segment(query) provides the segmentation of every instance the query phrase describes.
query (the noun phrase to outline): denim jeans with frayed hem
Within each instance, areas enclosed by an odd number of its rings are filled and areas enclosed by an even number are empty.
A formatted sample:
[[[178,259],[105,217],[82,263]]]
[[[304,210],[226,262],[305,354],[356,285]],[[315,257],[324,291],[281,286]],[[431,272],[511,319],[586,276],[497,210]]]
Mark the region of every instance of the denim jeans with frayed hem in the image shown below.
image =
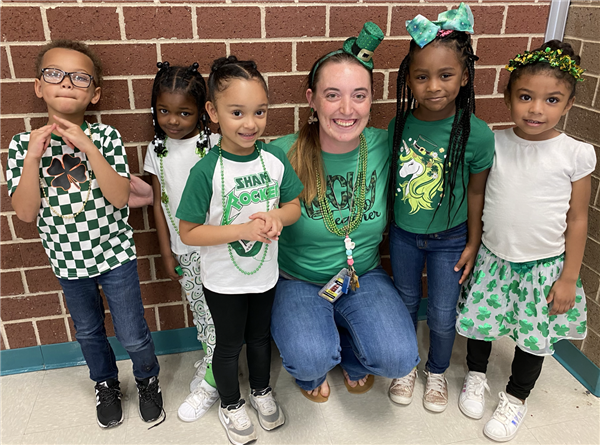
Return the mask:
[[[415,331],[406,307],[398,295],[389,276],[379,267],[360,276],[360,287],[355,291],[351,291],[332,304],[318,295],[321,286],[302,281],[280,278],[273,306],[271,328],[272,335],[280,351],[285,369],[295,378],[298,385],[307,392],[316,388],[324,382],[327,373],[339,363],[353,381],[371,374],[392,378],[399,378],[408,374],[419,362]]]
[[[461,287],[459,283],[463,269],[456,273],[453,268],[459,260],[467,240],[467,226],[466,222],[448,230],[430,234],[417,234],[405,231],[392,222],[390,226],[390,253],[395,286],[409,311],[416,333],[418,309],[423,295],[422,282],[422,272],[427,261],[427,323],[430,330],[430,345],[426,369],[432,373],[441,374],[449,367],[452,350],[455,337],[456,307]]]
[[[159,375],[159,364],[155,355],[153,341],[145,319],[137,270],[137,260],[132,260],[96,277],[70,280],[59,278],[76,331],[76,338],[80,345],[90,371],[90,377],[95,383],[118,377],[118,370],[114,353],[108,341],[105,326],[105,310],[98,286],[101,285],[111,313],[116,336],[129,355],[133,363],[133,373],[137,380]]]

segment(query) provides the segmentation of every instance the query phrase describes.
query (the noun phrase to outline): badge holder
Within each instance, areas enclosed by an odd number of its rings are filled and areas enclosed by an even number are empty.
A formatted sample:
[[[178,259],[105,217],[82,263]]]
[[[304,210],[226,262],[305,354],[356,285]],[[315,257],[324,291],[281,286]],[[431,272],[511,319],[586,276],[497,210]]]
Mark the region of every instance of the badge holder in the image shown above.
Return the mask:
[[[351,276],[350,278],[349,271],[344,267],[340,272],[331,279],[326,285],[322,287],[317,294],[331,303],[333,303],[343,295],[347,293],[350,286]]]

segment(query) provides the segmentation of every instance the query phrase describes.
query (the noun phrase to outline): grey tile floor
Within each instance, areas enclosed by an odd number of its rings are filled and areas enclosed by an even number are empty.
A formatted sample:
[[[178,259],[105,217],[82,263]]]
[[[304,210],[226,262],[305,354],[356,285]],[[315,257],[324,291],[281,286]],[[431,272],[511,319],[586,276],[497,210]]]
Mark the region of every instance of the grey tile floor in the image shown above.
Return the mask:
[[[413,403],[405,407],[393,404],[386,395],[390,379],[377,377],[373,389],[364,395],[352,395],[346,391],[340,369],[335,369],[327,376],[333,392],[326,404],[314,404],[303,397],[289,374],[283,369],[276,347],[273,352],[271,381],[277,398],[287,416],[286,425],[269,433],[259,428],[254,410],[248,410],[258,428],[258,444],[475,444],[493,443],[482,435],[483,426],[492,413],[509,376],[514,344],[508,339],[494,343],[488,376],[492,394],[487,396],[486,413],[481,421],[470,420],[460,412],[456,403],[465,372],[466,340],[458,336],[448,372],[450,405],[444,413],[436,414],[425,411],[420,400],[424,389],[424,381],[420,373]],[[162,368],[160,378],[168,418],[165,423],[151,430],[139,418],[136,405],[137,395],[129,361],[119,361],[120,378],[126,398],[124,404],[126,418],[121,426],[105,431],[96,425],[93,385],[84,366],[0,377],[1,403],[1,444],[229,444],[219,421],[215,405],[199,422],[183,423],[177,417],[177,408],[187,395],[189,382],[194,372],[193,363],[202,356],[200,351],[158,357]],[[536,388],[530,397],[526,422],[511,444],[600,444],[600,400],[592,395],[553,358],[547,358]],[[421,321],[419,332],[422,358],[426,356],[428,342],[427,326]],[[248,392],[247,366],[240,365],[242,395]],[[421,371],[425,360],[418,366]],[[240,363],[245,361],[243,354]]]

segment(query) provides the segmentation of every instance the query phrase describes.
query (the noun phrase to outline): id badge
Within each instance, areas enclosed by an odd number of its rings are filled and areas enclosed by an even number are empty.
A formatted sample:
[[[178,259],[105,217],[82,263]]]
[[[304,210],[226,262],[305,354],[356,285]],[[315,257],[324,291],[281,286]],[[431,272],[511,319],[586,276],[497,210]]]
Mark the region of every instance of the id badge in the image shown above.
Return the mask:
[[[326,285],[322,287],[317,294],[331,303],[333,303],[338,299],[344,294],[347,293],[348,287],[350,283],[350,278],[348,270],[344,267],[340,272],[329,281]]]

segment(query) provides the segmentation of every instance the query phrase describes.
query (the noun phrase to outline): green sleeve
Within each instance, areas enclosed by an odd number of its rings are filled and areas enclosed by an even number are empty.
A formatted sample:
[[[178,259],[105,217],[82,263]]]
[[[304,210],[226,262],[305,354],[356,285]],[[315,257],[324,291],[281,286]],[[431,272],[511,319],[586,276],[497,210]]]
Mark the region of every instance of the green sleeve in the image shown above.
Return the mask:
[[[213,150],[204,158],[197,162],[191,170],[176,213],[176,217],[182,220],[198,224],[204,224],[211,202],[213,189],[212,184],[214,173],[218,159],[218,154]]]
[[[298,137],[298,133],[294,133],[279,138],[270,142],[268,145],[271,146],[276,146],[280,148],[286,155]]]
[[[391,155],[393,152],[393,147],[394,135],[396,118],[394,116],[390,122],[388,126],[388,148]]]
[[[303,185],[297,176],[286,155],[279,146],[269,144],[263,146],[264,149],[278,158],[280,162],[284,165],[284,172],[280,187],[280,202],[283,203],[289,202],[296,198],[302,191],[304,187]]]
[[[471,133],[469,137],[469,145],[472,145],[473,149],[473,158],[469,165],[469,172],[472,174],[477,174],[491,167],[493,163],[495,148],[495,139],[494,134],[489,128],[485,122],[472,115],[471,124]]]

